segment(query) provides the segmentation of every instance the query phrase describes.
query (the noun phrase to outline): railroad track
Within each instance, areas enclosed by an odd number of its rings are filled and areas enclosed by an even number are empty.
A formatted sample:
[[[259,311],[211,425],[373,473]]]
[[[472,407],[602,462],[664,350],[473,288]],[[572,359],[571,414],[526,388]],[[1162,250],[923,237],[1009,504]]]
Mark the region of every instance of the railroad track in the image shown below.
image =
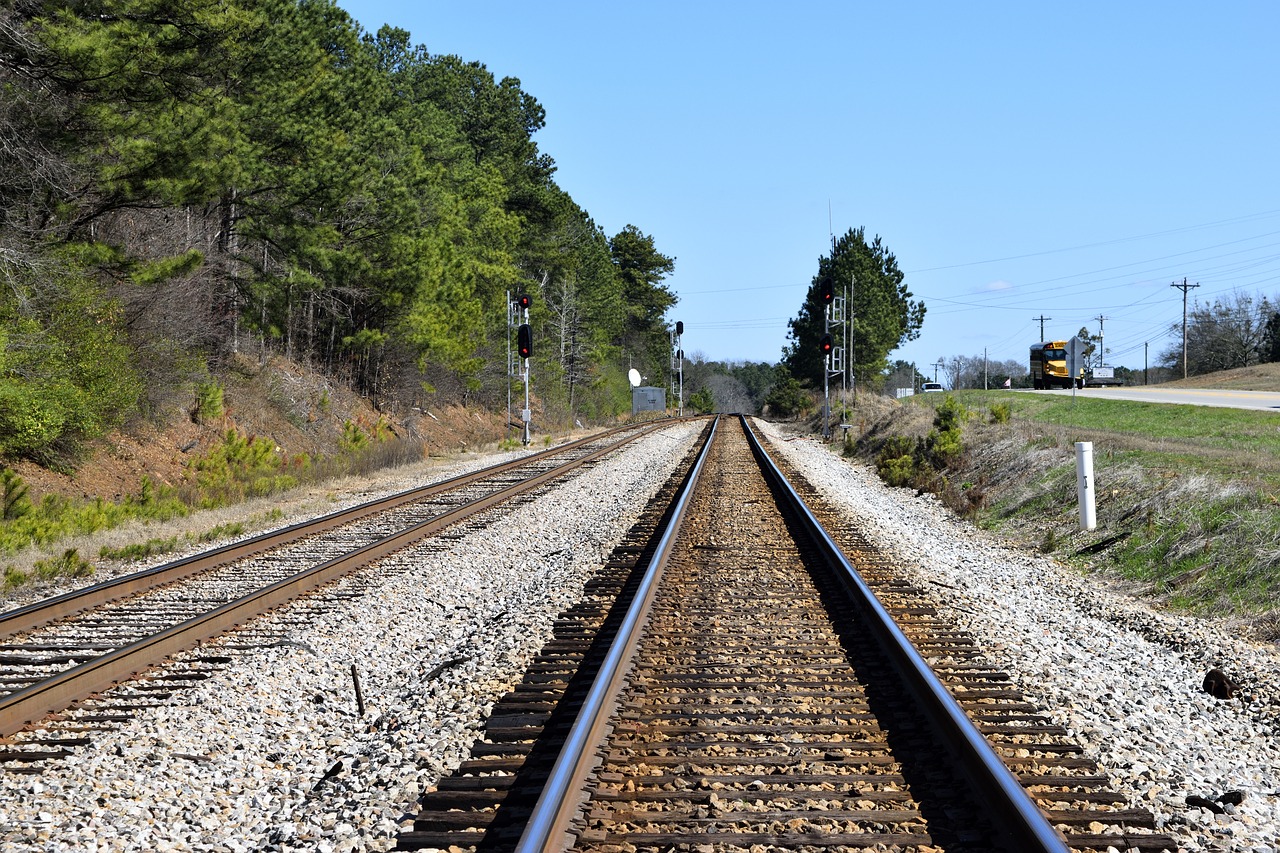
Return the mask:
[[[529,496],[670,422],[653,422],[643,426],[623,428],[382,499],[0,614],[0,736],[10,736],[152,669],[174,653],[232,629],[259,615],[368,565],[389,554],[464,523],[483,524],[501,504]],[[61,736],[0,744],[0,767],[11,771],[64,755],[87,740],[84,733],[94,725],[116,723],[132,710],[161,699],[177,685],[205,678],[226,660],[211,658],[155,677],[162,683],[132,694],[112,710],[80,716],[74,737]]]
[[[589,588],[590,595],[560,619],[555,635],[517,687],[496,706],[469,759],[423,798],[413,829],[401,834],[397,848],[493,851],[689,849],[1031,851],[1174,850],[1174,840],[1151,832],[1152,815],[1130,808],[1072,742],[989,666],[971,640],[938,621],[924,596],[894,576],[885,561],[842,523],[834,541],[770,461],[745,423],[721,426],[703,454],[690,458]]]

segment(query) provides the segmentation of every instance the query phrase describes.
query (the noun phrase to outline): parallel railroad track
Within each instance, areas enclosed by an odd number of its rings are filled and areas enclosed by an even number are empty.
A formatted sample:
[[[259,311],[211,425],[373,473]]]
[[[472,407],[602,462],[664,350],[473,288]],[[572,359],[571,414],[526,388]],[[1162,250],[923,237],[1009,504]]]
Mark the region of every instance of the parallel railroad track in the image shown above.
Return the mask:
[[[394,552],[465,521],[477,519],[504,502],[522,498],[671,422],[654,422],[643,426],[624,428],[361,505],[217,549],[0,614],[0,736],[10,736],[157,665],[169,655],[228,630]],[[0,766],[10,771],[50,758],[60,757],[85,739],[75,735],[0,746]],[[203,678],[224,661],[210,660],[197,667],[159,676],[170,684]],[[89,715],[88,723],[111,722],[116,713]]]
[[[938,621],[924,596],[894,577],[883,559],[842,525],[840,555],[806,509],[789,506],[789,487],[770,480],[767,453],[750,449],[750,430],[722,426],[713,447],[674,482],[598,577],[588,600],[564,615],[552,640],[515,690],[496,706],[469,760],[424,797],[413,829],[400,835],[399,849],[499,850],[858,849],[980,851],[1177,849],[1172,839],[1151,832],[1152,815],[1129,807],[1075,745],[987,664],[972,640]],[[864,583],[873,583],[884,603],[858,601]],[[893,634],[909,636],[919,651],[899,648]],[[917,672],[923,654],[939,672]],[[901,627],[883,627],[889,613]]]

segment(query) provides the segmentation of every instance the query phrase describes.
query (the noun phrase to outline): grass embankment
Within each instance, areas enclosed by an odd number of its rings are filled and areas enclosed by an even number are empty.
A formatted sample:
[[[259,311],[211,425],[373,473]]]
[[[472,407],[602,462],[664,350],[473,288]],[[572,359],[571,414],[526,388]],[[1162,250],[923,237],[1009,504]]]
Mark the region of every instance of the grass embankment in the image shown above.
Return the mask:
[[[1039,395],[999,391],[967,391],[944,395],[919,395],[902,405],[867,402],[874,411],[854,412],[868,427],[848,451],[877,466],[887,481],[932,491],[977,523],[1081,567],[1140,583],[1145,593],[1176,610],[1245,620],[1267,639],[1280,638],[1280,499],[1280,415],[1267,412]],[[1079,531],[1074,446],[1077,441],[1093,442],[1098,527],[1092,532]],[[961,450],[937,454],[954,443],[947,430],[958,431]]]

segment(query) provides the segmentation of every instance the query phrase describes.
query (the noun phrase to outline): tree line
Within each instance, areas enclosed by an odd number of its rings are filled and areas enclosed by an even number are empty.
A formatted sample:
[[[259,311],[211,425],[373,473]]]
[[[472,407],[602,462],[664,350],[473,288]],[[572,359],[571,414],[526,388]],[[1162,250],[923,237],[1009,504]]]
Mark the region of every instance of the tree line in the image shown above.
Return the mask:
[[[84,441],[139,415],[156,414],[235,357],[276,353],[296,359],[384,404],[415,404],[431,393],[502,408],[507,380],[508,294],[531,293],[538,389],[546,408],[561,418],[606,416],[629,407],[625,371],[632,365],[658,376],[668,360],[669,330],[663,318],[677,298],[663,283],[676,263],[634,224],[610,236],[554,181],[555,163],[533,140],[547,116],[517,78],[496,79],[482,63],[430,52],[394,26],[367,33],[331,0],[12,0],[0,10],[0,455],[46,461],[71,458]]]

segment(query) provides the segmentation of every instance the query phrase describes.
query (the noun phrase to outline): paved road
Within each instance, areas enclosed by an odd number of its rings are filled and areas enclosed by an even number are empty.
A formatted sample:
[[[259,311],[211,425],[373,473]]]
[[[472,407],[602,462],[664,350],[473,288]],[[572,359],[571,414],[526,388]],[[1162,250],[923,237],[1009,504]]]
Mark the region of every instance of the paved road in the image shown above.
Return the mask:
[[[1079,396],[1177,404],[1269,410],[1280,412],[1280,392],[1270,392],[1216,389],[1169,388],[1158,386],[1131,386],[1131,387],[1079,389],[1073,392]],[[1068,389],[1044,391],[1030,391],[1029,393],[1068,395],[1074,393]]]

